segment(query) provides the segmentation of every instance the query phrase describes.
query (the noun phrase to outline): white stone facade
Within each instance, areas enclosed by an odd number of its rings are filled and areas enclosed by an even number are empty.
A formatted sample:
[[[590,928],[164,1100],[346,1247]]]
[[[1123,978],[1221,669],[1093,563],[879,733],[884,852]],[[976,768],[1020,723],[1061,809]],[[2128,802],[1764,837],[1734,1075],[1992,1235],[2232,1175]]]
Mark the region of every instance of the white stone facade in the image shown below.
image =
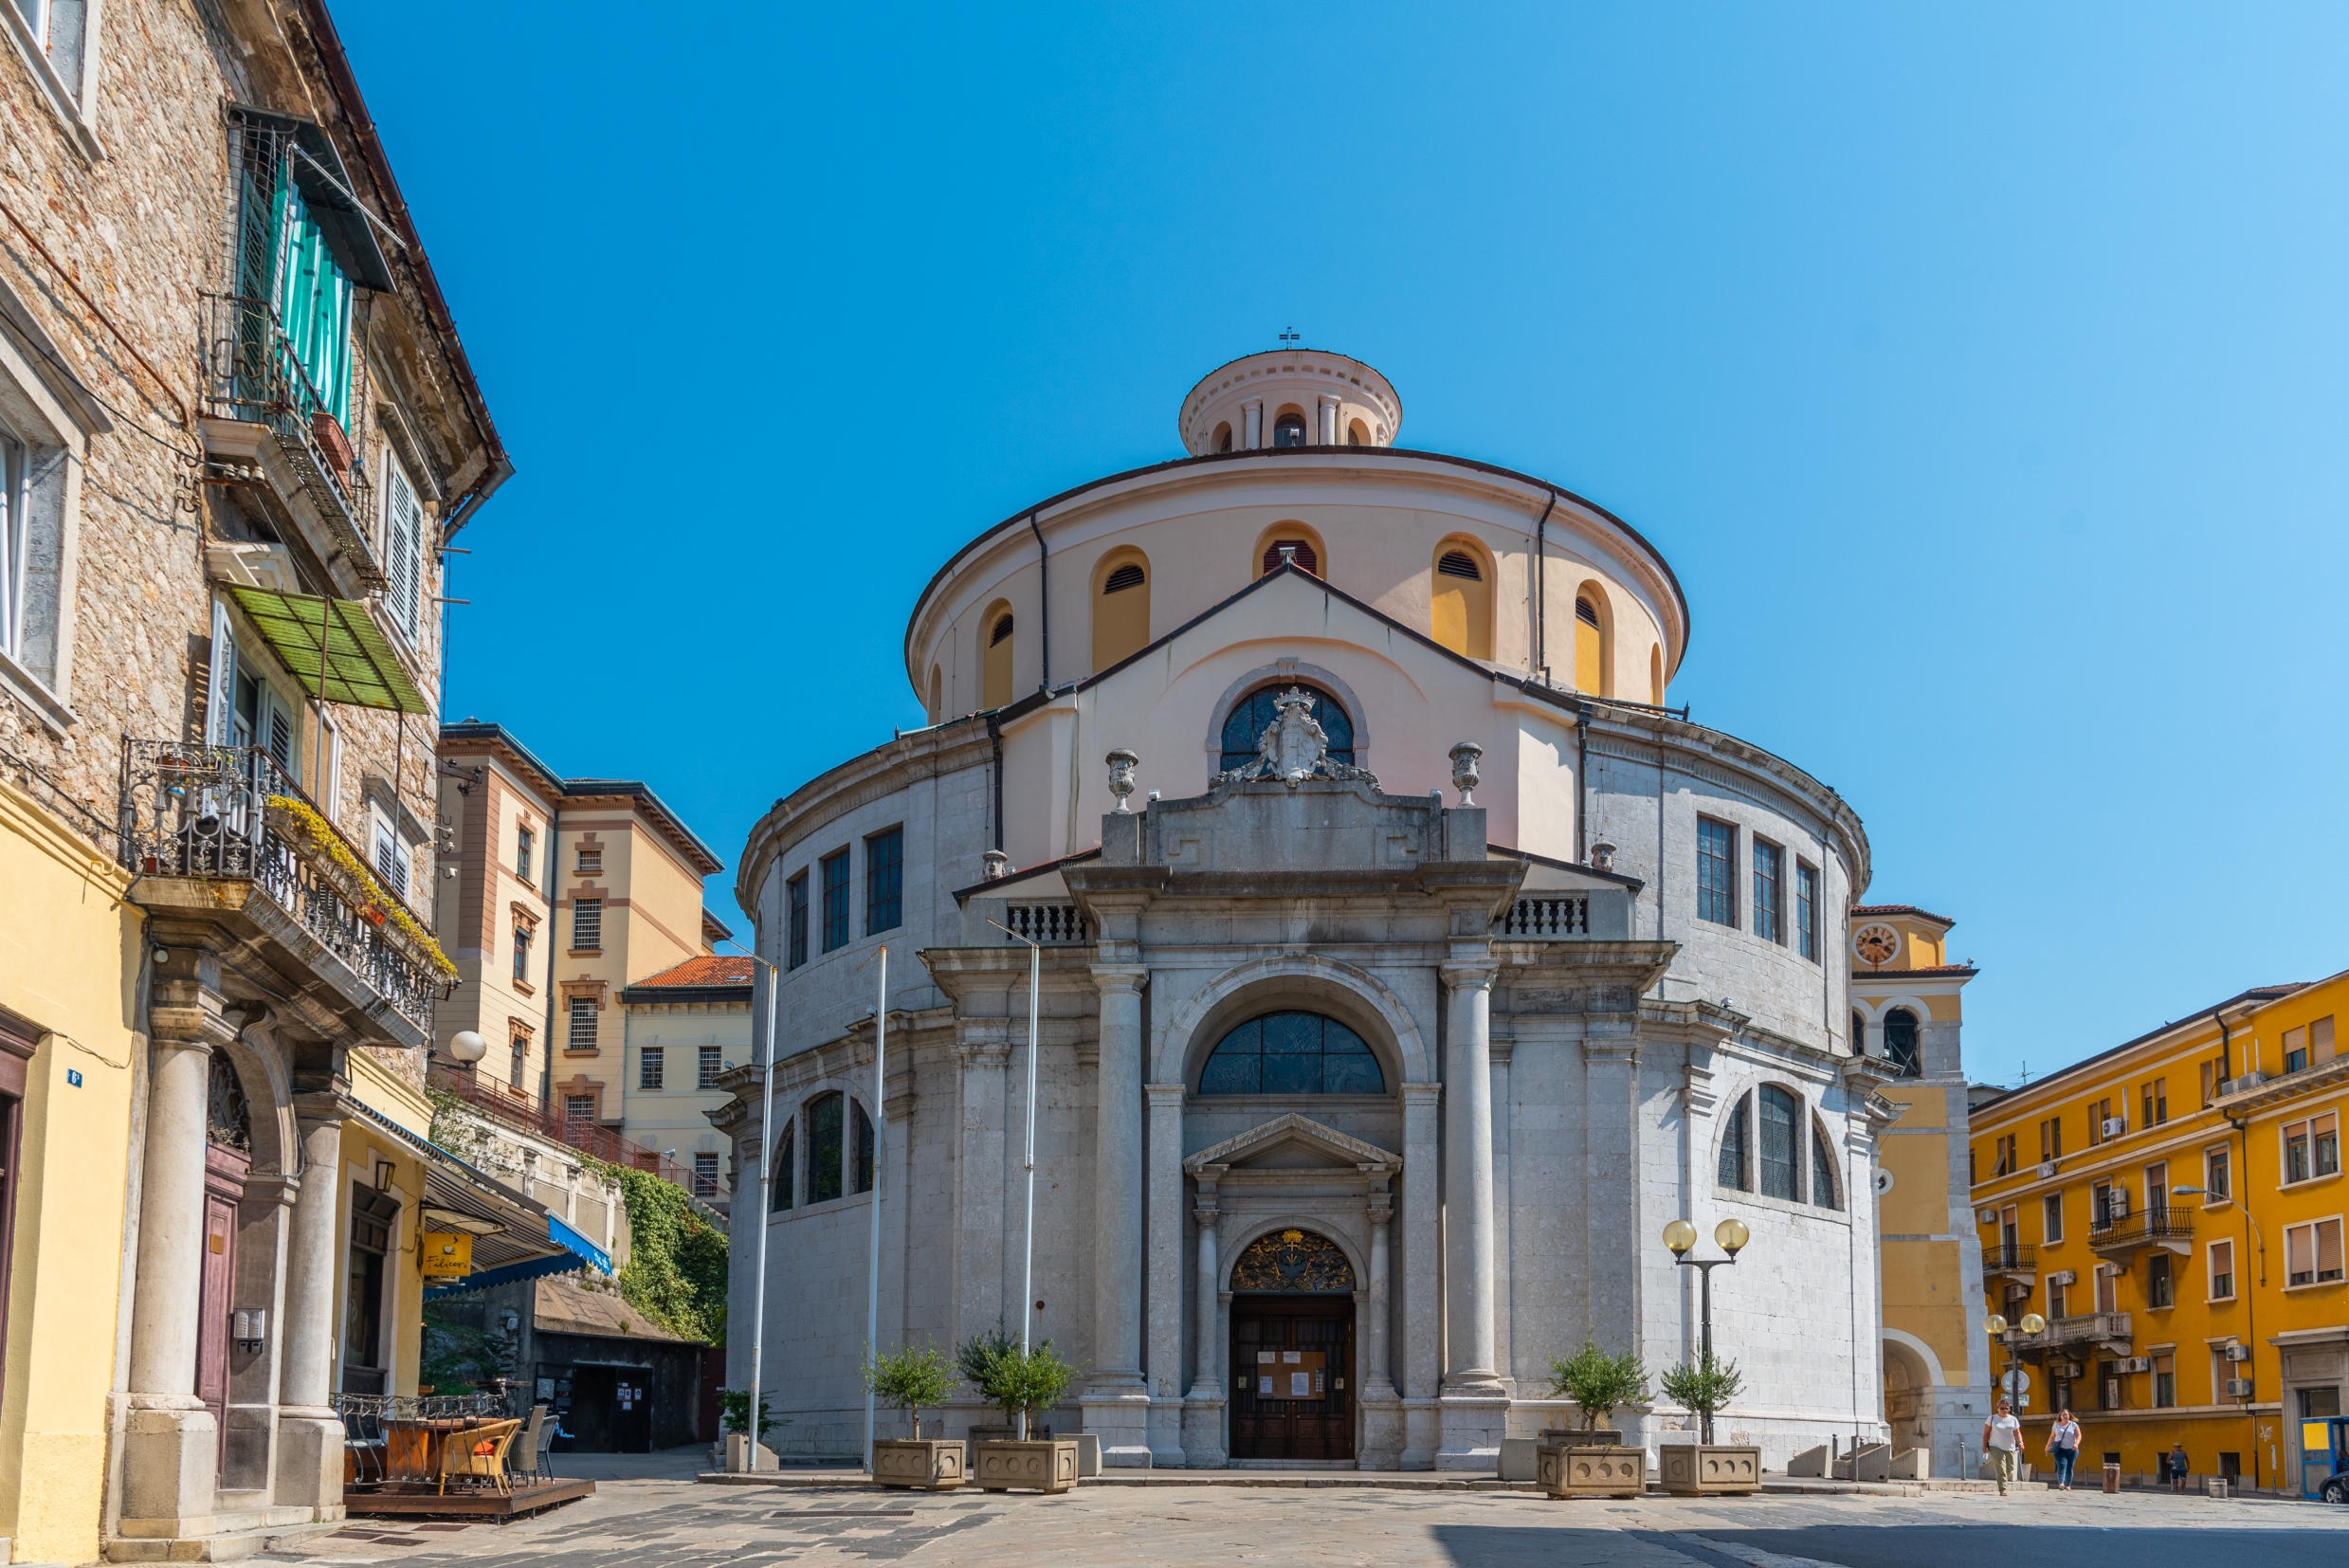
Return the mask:
[[[1755,1240],[1715,1281],[1714,1337],[1748,1385],[1716,1426],[1775,1464],[1829,1437],[1882,1439],[1872,1163],[1882,1064],[1852,1053],[1844,913],[1868,877],[1866,835],[1839,796],[1775,757],[1648,703],[1617,701],[1437,646],[1407,583],[1349,583],[1347,561],[1427,559],[1392,521],[1433,483],[1419,465],[1332,477],[1326,449],[1197,455],[1126,492],[1142,548],[1172,561],[1218,484],[1278,490],[1323,510],[1332,574],[1241,571],[1133,657],[993,709],[904,736],[801,787],[754,830],[737,884],[763,956],[782,968],[770,1136],[755,1066],[715,1120],[736,1140],[734,1322],[750,1324],[760,1227],[768,1247],[765,1366],[784,1454],[849,1454],[859,1448],[870,1211],[853,1145],[842,1179],[810,1190],[810,1154],[834,1158],[824,1095],[873,1116],[874,947],[889,945],[888,1050],[874,1179],[882,1205],[881,1342],[955,1341],[1022,1319],[1087,1374],[1055,1429],[1098,1431],[1110,1464],[1207,1467],[1292,1453],[1369,1468],[1491,1469],[1502,1439],[1571,1423],[1547,1370],[1589,1337],[1664,1369],[1697,1347],[1697,1282],[1658,1239],[1666,1221],[1743,1218]],[[1202,1068],[1231,1029],[1276,1011],[1335,1019],[1376,1058],[1377,1092],[1212,1093]],[[1347,710],[1356,763],[1289,781],[1213,779],[1227,715],[1254,692],[1297,684]],[[1569,583],[1605,558],[1679,648],[1685,614],[1653,549],[1595,507],[1535,523],[1520,540]],[[1310,1405],[1264,1400],[1232,1359],[1292,1308],[1329,1329],[1328,1393]],[[1318,1293],[1233,1291],[1234,1266],[1253,1242],[1293,1231],[1323,1238],[1331,1288]],[[1022,1300],[1029,951],[991,921],[1042,935],[1032,1281]],[[1731,909],[1698,918],[1700,819],[1729,831]],[[984,540],[940,573],[924,606],[981,600],[1000,555]],[[902,830],[901,903],[891,912],[859,848]],[[1635,1441],[1693,1441],[1688,1414],[1662,1403],[1622,1415]],[[760,1148],[776,1151],[790,1129],[791,1206],[758,1203]],[[1484,750],[1475,804],[1437,796],[1462,739]],[[1144,798],[1112,800],[1102,757],[1130,749]],[[1383,509],[1352,558],[1338,536],[1353,496]],[[1742,1105],[1748,1150],[1735,1185],[1722,1185],[1724,1129]],[[846,905],[825,929],[825,863],[846,850]],[[1778,907],[1775,935],[1752,909],[1772,853]],[[1793,1174],[1763,1159],[1764,1122],[1790,1138]],[[751,1336],[730,1337],[729,1381],[748,1383]],[[995,1418],[969,1396],[948,1411],[950,1431]],[[1481,469],[1469,485],[1542,483]]]

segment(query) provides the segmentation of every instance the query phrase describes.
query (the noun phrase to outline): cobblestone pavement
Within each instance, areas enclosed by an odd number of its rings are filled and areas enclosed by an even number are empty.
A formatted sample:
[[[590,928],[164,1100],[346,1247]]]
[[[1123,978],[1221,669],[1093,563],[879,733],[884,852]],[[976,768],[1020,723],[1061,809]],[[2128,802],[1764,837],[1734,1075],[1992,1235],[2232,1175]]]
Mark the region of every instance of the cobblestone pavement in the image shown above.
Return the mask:
[[[1191,1486],[1085,1486],[1066,1496],[883,1493],[848,1488],[709,1486],[680,1480],[605,1481],[595,1497],[509,1526],[358,1522],[270,1559],[348,1567],[389,1561],[427,1568],[762,1568],[766,1564],[866,1564],[901,1559],[963,1568],[1075,1568],[1241,1563],[1520,1568],[1809,1568],[1817,1561],[1850,1568],[2340,1568],[2349,1561],[2349,1508],[2293,1503],[2084,1493],[1922,1497],[1776,1496],[1732,1500],[1553,1501],[1526,1492]]]

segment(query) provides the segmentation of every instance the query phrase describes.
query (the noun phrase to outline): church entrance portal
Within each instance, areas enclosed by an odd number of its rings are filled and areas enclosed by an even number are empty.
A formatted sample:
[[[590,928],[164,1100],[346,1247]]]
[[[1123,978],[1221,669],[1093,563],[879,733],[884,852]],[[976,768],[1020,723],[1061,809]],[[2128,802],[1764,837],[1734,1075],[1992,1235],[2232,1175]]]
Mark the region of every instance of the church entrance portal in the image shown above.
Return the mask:
[[[1231,1458],[1338,1462],[1353,1460],[1356,1317],[1353,1275],[1340,1248],[1314,1232],[1289,1230],[1264,1236],[1244,1252],[1232,1270],[1230,1450]]]

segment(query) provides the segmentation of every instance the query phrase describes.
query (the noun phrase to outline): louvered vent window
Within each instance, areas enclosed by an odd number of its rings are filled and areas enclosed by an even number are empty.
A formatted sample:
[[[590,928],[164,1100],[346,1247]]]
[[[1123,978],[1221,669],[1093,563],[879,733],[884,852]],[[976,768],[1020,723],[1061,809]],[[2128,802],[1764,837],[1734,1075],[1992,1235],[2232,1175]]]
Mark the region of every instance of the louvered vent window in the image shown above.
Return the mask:
[[[1440,574],[1481,581],[1482,574],[1478,563],[1472,556],[1463,551],[1452,551],[1445,554],[1439,560],[1437,570]]]
[[[1267,548],[1263,562],[1263,571],[1268,574],[1282,565],[1282,553],[1285,550],[1293,553],[1295,564],[1308,573],[1318,574],[1319,565],[1317,553],[1309,542],[1300,539],[1277,539]]]
[[[1575,616],[1578,620],[1595,628],[1599,625],[1597,613],[1592,602],[1585,597],[1576,597],[1575,608]]]
[[[1013,616],[1007,614],[996,623],[991,632],[990,647],[999,645],[1012,636],[1014,628]]]
[[[1143,569],[1138,564],[1129,562],[1116,568],[1108,576],[1103,585],[1103,593],[1113,593],[1143,586],[1145,579]]]

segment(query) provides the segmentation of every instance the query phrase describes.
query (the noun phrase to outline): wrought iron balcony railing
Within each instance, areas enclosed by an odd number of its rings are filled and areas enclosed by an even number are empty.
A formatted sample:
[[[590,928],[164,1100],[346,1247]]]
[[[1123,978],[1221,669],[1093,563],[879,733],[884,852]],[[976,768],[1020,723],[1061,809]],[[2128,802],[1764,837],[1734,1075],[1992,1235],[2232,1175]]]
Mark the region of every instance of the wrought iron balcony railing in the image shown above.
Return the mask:
[[[1983,1268],[1986,1273],[2036,1272],[2035,1245],[2008,1242],[1992,1244],[1983,1249]]]
[[[270,754],[258,748],[209,746],[125,738],[118,825],[119,862],[137,876],[250,882],[341,960],[409,1022],[429,1032],[432,1005],[449,987],[431,951],[423,920],[357,870],[362,857],[317,812]]]
[[[201,300],[203,316],[201,352],[208,412],[217,418],[264,425],[273,433],[290,467],[367,588],[382,588],[388,579],[373,540],[373,489],[365,466],[366,434],[360,427],[367,399],[360,355],[354,353],[348,429],[300,359],[272,305],[266,300],[207,293]],[[249,478],[223,470],[218,464],[209,477],[219,483],[250,483]]]
[[[2088,1239],[2092,1250],[2125,1250],[2172,1242],[2191,1243],[2194,1235],[2194,1211],[2187,1206],[2174,1205],[2110,1218],[2106,1224],[2092,1226]]]

